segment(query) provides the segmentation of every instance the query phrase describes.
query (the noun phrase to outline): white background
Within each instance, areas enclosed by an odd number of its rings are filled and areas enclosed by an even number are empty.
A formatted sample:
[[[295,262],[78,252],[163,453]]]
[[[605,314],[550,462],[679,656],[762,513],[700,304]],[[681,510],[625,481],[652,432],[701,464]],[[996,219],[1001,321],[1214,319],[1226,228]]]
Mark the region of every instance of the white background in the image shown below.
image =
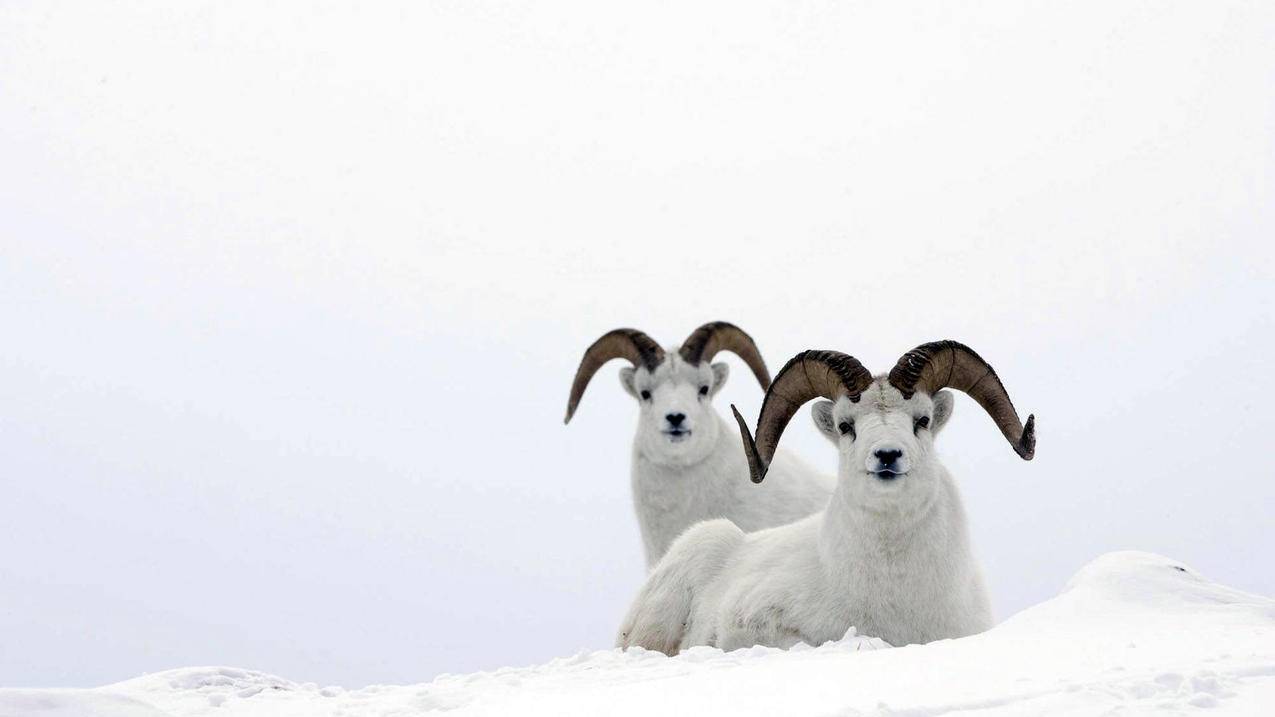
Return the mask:
[[[923,340],[958,338],[995,364],[1020,409],[1038,414],[1038,459],[1021,463],[974,403],[963,397],[940,445],[962,486],[1000,618],[1056,593],[1074,570],[1102,551],[1131,547],[1166,553],[1227,584],[1275,594],[1271,531],[1275,249],[1275,11],[1268,2],[1155,2],[926,4],[873,2],[679,3],[181,4],[7,2],[0,9],[0,686],[94,685],[183,664],[232,664],[322,683],[405,682],[605,647],[644,570],[628,486],[628,452],[637,410],[606,367],[593,382],[571,426],[560,423],[579,353],[604,330],[632,324],[673,345],[704,320],[731,319],[755,335],[773,370],[804,347],[844,349],[878,372]],[[761,394],[739,361],[719,401],[755,415]],[[833,453],[802,417],[784,441],[829,472]]]

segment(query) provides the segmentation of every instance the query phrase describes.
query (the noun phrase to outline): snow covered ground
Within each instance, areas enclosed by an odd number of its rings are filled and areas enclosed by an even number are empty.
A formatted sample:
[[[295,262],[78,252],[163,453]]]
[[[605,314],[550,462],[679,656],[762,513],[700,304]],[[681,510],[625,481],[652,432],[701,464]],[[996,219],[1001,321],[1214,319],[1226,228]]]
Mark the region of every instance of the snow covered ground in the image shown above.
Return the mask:
[[[91,690],[0,690],[0,717],[107,716],[111,717],[381,715],[414,715],[442,711],[457,715],[650,715],[654,714],[815,715],[887,714],[920,717],[950,713],[993,715],[1215,714],[1275,715],[1275,601],[1213,583],[1177,561],[1148,553],[1122,552],[1105,555],[1078,572],[1060,596],[1020,613],[982,636],[895,649],[873,638],[850,636],[839,642],[784,651],[760,647],[728,653],[700,647],[673,658],[640,650],[592,652],[531,667],[455,676],[442,676],[427,684],[346,689],[297,683],[257,671],[220,667],[175,669]]]

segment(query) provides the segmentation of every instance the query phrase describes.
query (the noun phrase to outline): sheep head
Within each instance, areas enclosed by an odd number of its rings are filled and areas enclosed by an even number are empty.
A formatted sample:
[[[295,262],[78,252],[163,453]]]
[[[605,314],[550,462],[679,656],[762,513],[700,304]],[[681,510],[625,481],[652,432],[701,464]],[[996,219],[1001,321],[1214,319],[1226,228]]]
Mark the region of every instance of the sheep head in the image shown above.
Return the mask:
[[[932,486],[938,463],[932,441],[951,416],[954,401],[948,387],[968,393],[989,413],[1015,450],[1025,461],[1033,458],[1035,442],[1034,417],[1029,417],[1026,426],[1020,423],[1004,387],[989,365],[970,349],[954,341],[927,343],[905,354],[890,375],[874,377],[856,358],[836,351],[804,351],[788,362],[776,377],[764,399],[754,438],[741,414],[732,406],[739,427],[754,483],[763,481],[786,424],[803,404],[817,397],[826,399],[815,404],[812,413],[816,426],[837,446],[841,457],[840,477],[856,484],[850,488],[870,503],[873,496],[908,495],[922,497]]]
[[[735,325],[720,321],[706,324],[695,330],[680,347],[664,350],[644,333],[634,329],[617,329],[605,334],[586,350],[572,384],[565,421],[570,421],[589,382],[602,365],[614,358],[626,358],[632,365],[621,369],[620,377],[623,388],[638,401],[641,415],[636,445],[645,456],[660,463],[687,464],[701,460],[711,453],[718,436],[719,422],[711,406],[711,400],[730,376],[728,364],[710,362],[721,351],[732,351],[745,361],[764,389],[770,385],[769,373],[753,340]]]

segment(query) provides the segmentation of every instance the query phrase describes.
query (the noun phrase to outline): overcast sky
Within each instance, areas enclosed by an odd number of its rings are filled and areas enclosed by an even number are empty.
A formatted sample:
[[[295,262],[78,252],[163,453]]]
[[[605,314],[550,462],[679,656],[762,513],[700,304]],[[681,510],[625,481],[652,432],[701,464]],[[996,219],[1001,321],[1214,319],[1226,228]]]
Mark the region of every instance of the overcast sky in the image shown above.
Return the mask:
[[[805,347],[849,351],[879,372],[921,341],[955,337],[992,361],[1020,409],[1038,415],[1037,460],[1020,462],[976,404],[963,396],[939,447],[961,485],[999,619],[1056,594],[1078,567],[1107,550],[1160,551],[1240,589],[1275,595],[1271,550],[1275,248],[1275,10],[1268,2],[1014,2],[970,4],[857,2],[309,4],[4,2],[0,12],[0,686],[96,685],[179,665],[228,664],[325,684],[405,683],[606,647],[644,572],[627,471],[637,408],[613,378],[622,362],[602,369],[569,428],[560,421],[580,352],[604,330],[631,324],[672,345],[705,320],[733,320],[755,336],[773,370]],[[836,457],[802,413],[783,442],[829,473]],[[715,404],[755,415],[762,394],[735,358],[733,378]]]

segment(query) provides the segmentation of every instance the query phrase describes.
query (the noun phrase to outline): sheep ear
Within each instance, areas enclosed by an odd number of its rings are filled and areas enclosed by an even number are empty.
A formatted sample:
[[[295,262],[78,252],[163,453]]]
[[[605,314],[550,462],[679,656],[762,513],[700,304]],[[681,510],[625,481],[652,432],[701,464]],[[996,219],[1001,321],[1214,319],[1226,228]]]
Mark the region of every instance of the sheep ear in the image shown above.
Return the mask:
[[[730,369],[726,363],[718,362],[711,365],[713,376],[713,385],[710,390],[713,396],[723,387],[729,376]]]
[[[620,382],[624,390],[631,396],[636,399],[638,396],[634,381],[636,369],[628,366],[621,368],[619,375]]]
[[[947,390],[941,390],[932,397],[934,407],[931,422],[931,431],[936,436],[946,424],[952,415],[954,408],[954,398],[952,393]]]
[[[834,403],[830,401],[824,400],[816,402],[812,405],[811,412],[814,423],[818,430],[826,436],[834,445],[838,445],[839,433],[834,425],[833,414]]]

